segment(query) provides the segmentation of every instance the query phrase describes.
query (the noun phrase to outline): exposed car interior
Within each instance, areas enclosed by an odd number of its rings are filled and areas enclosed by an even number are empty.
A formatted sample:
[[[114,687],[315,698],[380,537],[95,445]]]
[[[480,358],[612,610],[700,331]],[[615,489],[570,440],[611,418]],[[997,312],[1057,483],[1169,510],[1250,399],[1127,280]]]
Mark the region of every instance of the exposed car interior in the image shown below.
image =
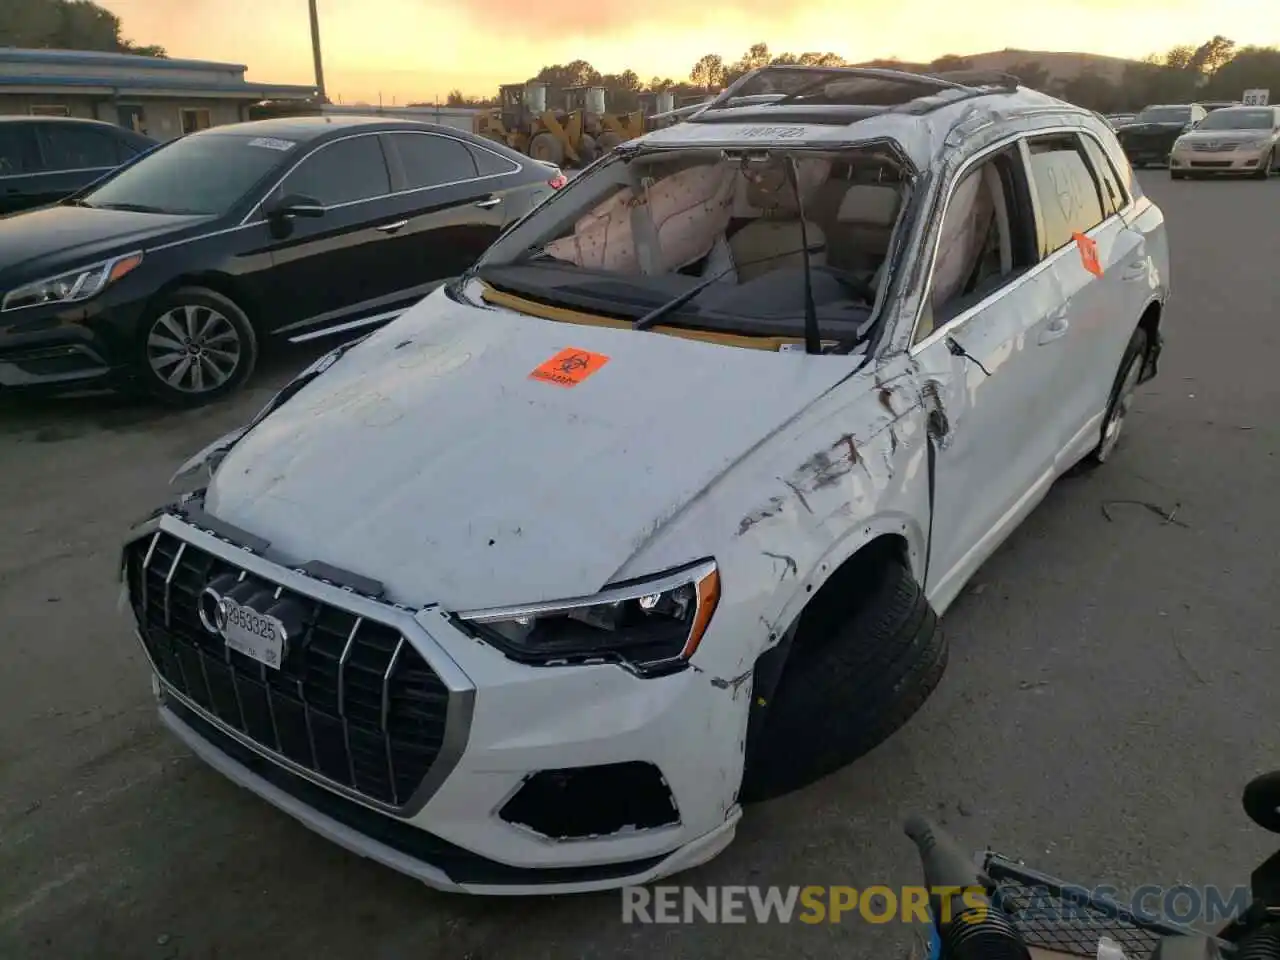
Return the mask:
[[[614,162],[595,171],[498,244],[512,252],[496,249],[485,265],[561,265],[574,267],[576,291],[603,290],[602,284],[583,285],[581,271],[628,278],[627,287],[648,286],[670,298],[700,281],[713,281],[682,320],[742,317],[744,321],[787,317],[793,326],[802,316],[806,241],[815,301],[827,332],[858,335],[868,324],[884,278],[891,241],[909,182],[889,158],[869,152],[724,155],[720,151],[680,150]],[[502,278],[518,288],[527,277],[508,270]],[[628,296],[620,284],[613,286],[621,302]],[[561,286],[557,293],[574,293],[574,288]]]

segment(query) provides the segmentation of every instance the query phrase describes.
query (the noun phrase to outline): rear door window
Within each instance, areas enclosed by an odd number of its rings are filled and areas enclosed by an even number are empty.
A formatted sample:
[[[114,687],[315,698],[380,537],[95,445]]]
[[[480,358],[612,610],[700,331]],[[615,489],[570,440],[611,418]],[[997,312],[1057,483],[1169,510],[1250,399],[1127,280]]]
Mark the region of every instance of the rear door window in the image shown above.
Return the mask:
[[[515,162],[481,146],[469,145],[469,149],[473,156],[480,176],[491,176],[517,172],[519,168]]]
[[[390,175],[378,136],[364,135],[349,138],[324,145],[305,159],[286,179],[280,191],[282,195],[294,194],[312,199],[327,207],[385,196],[390,192]]]
[[[116,138],[106,131],[52,123],[42,124],[41,136],[43,143],[46,168],[52,171],[62,171],[112,168],[119,163],[119,153]]]
[[[1037,198],[1041,221],[1040,253],[1042,258],[1070,244],[1074,233],[1084,233],[1101,223],[1104,218],[1102,197],[1079,138],[1073,134],[1056,134],[1028,139],[1030,179]]]
[[[40,167],[40,160],[38,146],[33,123],[0,123],[0,177],[14,176],[37,172]]]
[[[1086,135],[1081,138],[1101,189],[1104,213],[1108,216],[1115,214],[1128,205],[1128,195],[1112,162],[1097,141]]]
[[[428,133],[395,133],[388,136],[399,156],[406,179],[406,189],[417,189],[474,180],[478,175],[476,162],[470,150],[460,140]]]

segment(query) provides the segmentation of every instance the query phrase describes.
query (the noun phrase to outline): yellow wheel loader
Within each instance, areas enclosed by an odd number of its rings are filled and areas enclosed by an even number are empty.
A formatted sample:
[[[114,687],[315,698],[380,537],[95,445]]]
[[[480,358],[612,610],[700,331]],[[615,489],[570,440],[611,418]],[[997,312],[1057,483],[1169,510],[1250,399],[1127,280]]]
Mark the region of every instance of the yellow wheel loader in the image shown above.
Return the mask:
[[[595,157],[595,141],[584,135],[583,114],[551,110],[547,106],[547,83],[537,81],[526,84],[509,84],[499,87],[499,106],[477,116],[473,122],[473,132],[507,145],[538,160],[556,165],[583,166]]]

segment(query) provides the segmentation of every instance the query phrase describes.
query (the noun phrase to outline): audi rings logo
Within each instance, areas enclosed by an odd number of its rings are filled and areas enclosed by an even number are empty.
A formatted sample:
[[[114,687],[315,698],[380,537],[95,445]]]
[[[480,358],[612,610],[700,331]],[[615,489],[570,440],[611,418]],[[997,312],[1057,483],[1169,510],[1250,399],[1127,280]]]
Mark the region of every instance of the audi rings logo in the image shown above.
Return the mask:
[[[227,601],[212,587],[205,587],[198,599],[198,614],[202,625],[209,633],[224,637],[227,623]]]

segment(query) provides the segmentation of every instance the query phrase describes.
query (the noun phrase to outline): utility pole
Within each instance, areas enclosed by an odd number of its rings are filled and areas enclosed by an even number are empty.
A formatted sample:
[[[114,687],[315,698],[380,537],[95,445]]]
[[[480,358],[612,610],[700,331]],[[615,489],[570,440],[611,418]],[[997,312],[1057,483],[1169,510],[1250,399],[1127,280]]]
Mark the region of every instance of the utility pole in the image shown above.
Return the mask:
[[[325,85],[321,49],[321,45],[317,6],[317,0],[309,0],[310,23],[314,63],[315,81],[320,101],[326,100]]]

